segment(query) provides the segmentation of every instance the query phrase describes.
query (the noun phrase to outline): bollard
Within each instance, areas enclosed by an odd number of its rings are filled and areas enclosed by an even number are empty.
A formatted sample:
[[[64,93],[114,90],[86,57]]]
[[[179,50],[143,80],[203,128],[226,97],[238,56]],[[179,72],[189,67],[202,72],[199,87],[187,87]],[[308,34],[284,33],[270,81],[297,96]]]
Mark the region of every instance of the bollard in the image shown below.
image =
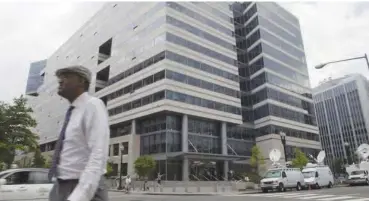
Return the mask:
[[[172,191],[172,192],[176,192],[176,186],[173,186]]]
[[[216,182],[214,185],[214,192],[218,192],[218,187]]]
[[[222,187],[222,191],[224,194],[225,190],[225,184],[223,184]]]
[[[162,186],[158,187],[160,188],[160,192],[163,192],[163,187]]]
[[[197,186],[197,192],[200,192],[200,186]]]

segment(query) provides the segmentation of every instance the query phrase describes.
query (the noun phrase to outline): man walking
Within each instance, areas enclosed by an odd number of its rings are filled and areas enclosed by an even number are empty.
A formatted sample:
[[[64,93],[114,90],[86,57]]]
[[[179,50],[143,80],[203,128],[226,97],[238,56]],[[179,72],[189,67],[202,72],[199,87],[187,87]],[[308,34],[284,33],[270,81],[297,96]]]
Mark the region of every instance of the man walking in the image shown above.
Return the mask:
[[[103,102],[99,99],[89,95],[88,91],[91,80],[91,72],[86,68],[82,66],[72,66],[55,71],[59,82],[58,94],[69,101],[70,106],[66,113],[64,124],[62,127],[55,149],[52,164],[49,174],[49,179],[56,178],[54,186],[50,193],[49,201],[107,201],[109,196],[105,187],[105,181],[103,176],[106,172],[106,166],[108,158],[109,136],[110,135],[107,110]]]

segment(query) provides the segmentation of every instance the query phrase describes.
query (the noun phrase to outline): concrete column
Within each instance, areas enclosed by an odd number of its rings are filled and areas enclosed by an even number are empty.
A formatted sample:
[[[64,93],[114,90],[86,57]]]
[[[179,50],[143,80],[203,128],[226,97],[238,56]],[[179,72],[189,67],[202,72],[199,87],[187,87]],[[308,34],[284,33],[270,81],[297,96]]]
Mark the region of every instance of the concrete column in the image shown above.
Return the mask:
[[[183,167],[182,172],[182,177],[183,181],[189,181],[189,163],[188,158],[184,157],[183,162],[182,169]]]
[[[185,113],[182,118],[182,152],[187,153],[188,151],[188,117]]]
[[[184,114],[182,118],[182,151],[183,153],[187,153],[188,151],[188,115]],[[185,156],[183,159],[182,171],[182,175],[183,181],[188,181],[189,179],[189,162],[187,157]]]
[[[135,173],[134,166],[134,162],[139,155],[139,151],[138,153],[134,150],[137,149],[135,141],[136,135],[136,121],[134,120],[132,120],[131,125],[131,132],[129,140],[128,151],[128,156],[127,173],[130,175],[134,175]]]
[[[224,161],[224,175],[223,176],[225,181],[228,181],[228,177],[229,167],[229,162],[228,161]]]
[[[222,122],[221,125],[221,151],[223,152],[220,152],[224,155],[227,155],[228,152],[227,149],[228,151],[227,146],[227,133],[226,128],[227,130],[226,126],[227,126],[225,122]]]
[[[221,150],[222,155],[228,155],[227,138],[227,126],[226,122],[222,122],[221,125]],[[223,174],[224,180],[228,181],[229,164],[229,162],[228,161],[224,161],[224,167]]]

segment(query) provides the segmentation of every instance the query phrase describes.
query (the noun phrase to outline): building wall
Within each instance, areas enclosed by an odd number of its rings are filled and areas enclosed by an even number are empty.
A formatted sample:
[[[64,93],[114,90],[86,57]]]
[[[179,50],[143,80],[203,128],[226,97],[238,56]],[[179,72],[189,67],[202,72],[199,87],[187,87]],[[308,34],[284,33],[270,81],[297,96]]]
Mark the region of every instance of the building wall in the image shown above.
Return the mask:
[[[348,157],[348,154],[352,157],[357,148],[360,144],[368,142],[368,115],[369,113],[367,109],[368,93],[368,81],[361,75],[354,74],[341,78],[335,80],[331,80],[314,89],[314,99],[316,106],[317,117],[319,128],[321,135],[322,148],[327,152],[328,158],[328,162],[333,163],[334,158],[339,158],[344,159]],[[345,143],[349,143],[349,149],[350,153],[346,153]]]
[[[242,4],[234,4],[237,41],[237,46],[239,49],[238,60],[241,64],[240,75],[246,78],[241,84],[241,90],[247,93],[242,96],[243,114],[243,121],[251,123],[259,131],[260,136],[256,138],[257,144],[264,143],[268,144],[267,149],[280,148],[273,142],[281,138],[276,138],[274,134],[279,135],[280,131],[286,133],[287,137],[287,143],[288,152],[292,152],[292,147],[298,147],[314,155],[320,150],[319,135],[318,129],[316,125],[315,114],[305,56],[303,43],[298,19],[277,4],[272,2],[246,2]],[[264,153],[264,157],[269,158],[268,151]]]

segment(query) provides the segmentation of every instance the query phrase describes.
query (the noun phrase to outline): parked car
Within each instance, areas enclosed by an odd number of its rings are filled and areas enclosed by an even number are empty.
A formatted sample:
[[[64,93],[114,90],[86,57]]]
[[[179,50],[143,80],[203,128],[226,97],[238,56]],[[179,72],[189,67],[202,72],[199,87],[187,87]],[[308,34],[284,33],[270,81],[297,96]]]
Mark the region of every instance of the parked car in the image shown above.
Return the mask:
[[[49,193],[51,191],[53,184],[48,178],[48,169],[36,168],[26,168],[22,169],[11,169],[0,172],[0,201],[19,200],[29,200],[44,199],[48,199]]]

